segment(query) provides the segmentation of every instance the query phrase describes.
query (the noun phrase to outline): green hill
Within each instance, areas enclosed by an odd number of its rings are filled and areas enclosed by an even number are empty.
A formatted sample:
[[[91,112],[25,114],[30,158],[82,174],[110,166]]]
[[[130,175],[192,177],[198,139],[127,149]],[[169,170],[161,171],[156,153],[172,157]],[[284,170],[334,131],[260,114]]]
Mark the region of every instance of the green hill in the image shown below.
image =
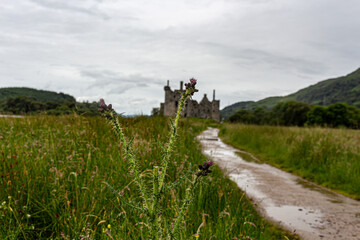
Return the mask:
[[[39,114],[60,115],[76,113],[82,115],[99,115],[98,106],[98,102],[76,102],[76,99],[72,96],[67,94],[29,88],[21,87],[12,87],[10,88],[0,88],[0,113],[11,114]]]
[[[282,97],[269,97],[256,102],[255,101],[239,102],[226,107],[220,111],[223,118],[227,118],[240,109],[253,110],[258,107],[262,107],[266,109],[271,109],[280,102],[285,102],[293,100],[296,101],[303,102],[315,105],[327,106],[339,102],[346,103],[353,106],[360,107],[360,68],[355,71],[345,76],[322,81],[316,84],[300,90],[292,94]]]
[[[39,90],[31,88],[21,87],[9,87],[7,88],[0,88],[0,102],[10,98],[22,97],[26,97],[42,103],[51,102],[63,103],[66,102],[76,102],[75,98],[73,96],[66,94],[60,92],[60,93],[53,92],[51,91]]]

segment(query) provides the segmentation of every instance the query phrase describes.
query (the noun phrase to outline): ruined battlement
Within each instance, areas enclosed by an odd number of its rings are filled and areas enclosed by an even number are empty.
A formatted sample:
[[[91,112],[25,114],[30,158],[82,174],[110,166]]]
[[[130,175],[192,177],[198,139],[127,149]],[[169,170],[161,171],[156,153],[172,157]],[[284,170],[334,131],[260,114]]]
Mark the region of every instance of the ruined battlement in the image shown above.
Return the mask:
[[[212,101],[209,101],[205,93],[203,98],[199,103],[195,100],[188,99],[182,112],[181,117],[195,117],[207,119],[212,119],[219,122],[220,120],[220,112],[219,108],[220,100],[215,100],[215,89],[213,92],[213,97]],[[168,79],[167,84],[164,88],[165,94],[165,99],[164,103],[161,103],[160,107],[160,111],[164,116],[175,117],[176,113],[181,96],[181,95],[185,90],[183,87],[183,81],[180,82],[180,89],[172,91],[169,85],[169,81]]]

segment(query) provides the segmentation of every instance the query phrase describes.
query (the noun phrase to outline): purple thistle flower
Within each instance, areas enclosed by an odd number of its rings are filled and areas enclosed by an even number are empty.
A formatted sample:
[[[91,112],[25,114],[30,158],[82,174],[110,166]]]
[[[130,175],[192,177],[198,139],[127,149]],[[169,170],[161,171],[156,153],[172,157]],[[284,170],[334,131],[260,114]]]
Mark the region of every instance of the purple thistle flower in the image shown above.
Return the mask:
[[[98,110],[102,113],[103,113],[106,118],[109,118],[110,116],[110,112],[116,113],[115,112],[112,107],[112,104],[106,105],[104,99],[100,99],[99,104],[99,108]]]
[[[196,79],[192,78],[191,77],[190,82],[194,87],[196,85],[197,81]]]
[[[204,163],[199,165],[198,168],[199,166],[200,171],[195,174],[198,176],[206,176],[213,171],[209,169],[213,164],[213,162],[211,161],[207,161],[209,162],[204,162]]]
[[[197,84],[197,80],[194,78],[192,78],[188,81],[190,81],[189,83],[185,83],[186,90],[187,89],[191,89],[192,91],[191,90],[191,95],[192,95],[196,92],[198,92],[198,89],[195,89],[195,85]]]
[[[101,98],[100,101],[99,107],[104,108],[106,108],[106,105],[104,99]]]

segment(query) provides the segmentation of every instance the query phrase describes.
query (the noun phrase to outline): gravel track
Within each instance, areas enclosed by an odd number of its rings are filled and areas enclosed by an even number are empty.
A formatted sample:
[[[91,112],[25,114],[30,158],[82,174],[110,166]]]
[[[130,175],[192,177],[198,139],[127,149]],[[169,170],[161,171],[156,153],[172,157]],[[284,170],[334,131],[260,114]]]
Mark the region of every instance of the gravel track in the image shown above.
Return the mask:
[[[218,137],[218,129],[210,128],[197,137],[202,146],[203,152],[219,166],[254,202],[262,215],[292,232],[296,232],[303,240],[314,240],[318,239],[325,240],[360,240],[360,202],[334,192],[330,190],[278,169],[267,164],[257,163],[256,159],[251,154],[241,151],[222,142]],[[244,155],[244,154],[255,160],[253,162],[246,161],[238,155]]]

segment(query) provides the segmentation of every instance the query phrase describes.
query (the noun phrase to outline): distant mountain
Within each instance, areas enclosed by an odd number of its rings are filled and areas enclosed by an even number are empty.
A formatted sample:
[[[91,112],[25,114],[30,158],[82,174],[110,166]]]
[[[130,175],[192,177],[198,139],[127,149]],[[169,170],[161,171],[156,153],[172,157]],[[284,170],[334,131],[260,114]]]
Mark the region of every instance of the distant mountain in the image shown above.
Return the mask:
[[[6,88],[0,88],[0,102],[5,100],[9,98],[24,97],[26,97],[42,103],[51,102],[63,103],[66,102],[76,102],[75,98],[73,96],[66,94],[60,92],[60,93],[53,92],[51,91],[39,90],[31,88],[21,87],[10,87]]]
[[[269,97],[256,102],[254,101],[239,102],[228,106],[221,110],[221,114],[222,118],[227,118],[240,109],[251,110],[255,109],[258,107],[262,107],[266,109],[270,109],[280,102],[285,102],[293,100],[296,101],[303,102],[315,105],[327,106],[339,102],[346,103],[360,108],[360,68],[355,71],[345,76],[322,81],[316,84],[300,90],[292,94],[282,97]]]

